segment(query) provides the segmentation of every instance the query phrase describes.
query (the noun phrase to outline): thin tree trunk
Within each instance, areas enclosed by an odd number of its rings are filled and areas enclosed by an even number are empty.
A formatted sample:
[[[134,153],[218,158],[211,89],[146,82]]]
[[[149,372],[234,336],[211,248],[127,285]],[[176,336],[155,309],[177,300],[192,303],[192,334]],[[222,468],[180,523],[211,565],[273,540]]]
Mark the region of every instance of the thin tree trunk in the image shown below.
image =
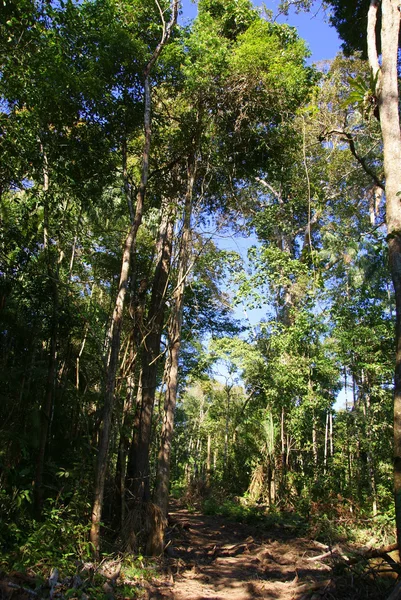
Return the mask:
[[[325,431],[325,435],[324,456],[324,474],[326,474],[327,470],[327,466],[328,448],[329,428],[329,411],[327,411],[326,416]]]
[[[56,324],[53,322],[53,330],[50,341],[48,370],[46,383],[45,396],[41,408],[41,418],[39,446],[36,465],[34,485],[34,503],[36,516],[40,518],[43,506],[43,476],[45,457],[51,418],[52,410],[57,360],[57,337]]]
[[[191,239],[191,220],[193,191],[196,169],[196,156],[190,156],[187,171],[188,180],[183,217],[183,226],[179,257],[178,281],[174,294],[174,303],[169,325],[169,356],[170,370],[166,382],[165,411],[162,429],[160,448],[158,458],[156,484],[154,497],[155,503],[161,510],[162,519],[154,522],[152,529],[152,539],[150,547],[151,553],[156,555],[161,553],[163,548],[163,542],[168,506],[170,474],[170,463],[171,447],[174,425],[174,416],[177,397],[179,362],[179,356],[181,344],[181,335],[185,287],[188,274],[189,254]]]
[[[317,430],[316,417],[314,413],[313,415],[312,426],[312,446],[315,471],[314,479],[316,480],[318,475],[317,469],[318,467],[318,453],[317,434]]]
[[[370,415],[371,408],[370,403],[370,397],[367,391],[364,395],[365,421],[366,427],[366,437],[368,445],[367,454],[367,460],[369,483],[370,490],[372,501],[372,512],[375,517],[377,514],[377,501],[378,499],[377,494],[376,477],[374,455],[372,448],[372,433],[370,425],[371,420]]]
[[[148,181],[151,138],[151,96],[150,73],[162,50],[169,38],[177,19],[178,9],[178,0],[172,0],[171,7],[171,18],[166,28],[163,18],[163,35],[144,71],[144,132],[145,136],[142,159],[141,179],[137,196],[135,216],[125,241],[118,293],[114,309],[112,321],[109,362],[107,373],[102,426],[100,434],[95,480],[94,497],[92,512],[90,539],[96,556],[99,556],[100,542],[100,525],[103,501],[112,416],[114,401],[115,380],[117,371],[123,311],[130,267],[130,263],[138,229],[142,221],[144,200]],[[131,200],[130,195],[127,200]]]
[[[282,467],[282,474],[281,472],[282,479],[282,483],[284,486],[286,476],[287,462],[286,438],[285,431],[285,410],[282,406],[281,417],[281,445]]]
[[[191,477],[191,465],[190,460],[189,460],[185,463],[184,476],[186,487],[188,487],[190,483]],[[194,445],[193,436],[191,435],[188,446],[188,458],[190,459],[192,450]]]
[[[378,60],[375,30],[379,5],[378,0],[371,0],[368,18],[368,50],[369,62],[375,78],[377,73],[377,92],[383,147],[386,205],[386,221],[387,225],[390,269],[395,292],[396,314],[395,342],[396,356],[394,387],[394,487],[397,539],[398,547],[401,548],[401,210],[400,206],[401,176],[401,138],[399,112],[398,77],[398,51],[400,20],[399,2],[394,0],[384,0],[380,3],[382,16],[381,39],[381,49],[382,55],[381,68]]]
[[[43,476],[46,450],[52,413],[52,409],[54,398],[54,392],[57,364],[58,318],[58,275],[49,245],[49,210],[48,201],[49,179],[48,164],[47,155],[41,143],[41,149],[43,156],[43,187],[44,209],[43,237],[44,251],[46,256],[48,280],[51,292],[52,304],[51,326],[48,361],[48,367],[44,397],[41,408],[39,445],[35,471],[34,486],[34,506],[37,517],[40,518],[43,506]]]
[[[211,447],[212,437],[210,433],[209,432],[207,439],[207,447],[206,468],[206,481],[208,487],[210,485],[211,473]]]
[[[231,386],[226,385],[225,388],[226,396],[227,400],[226,405],[225,431],[224,440],[223,466],[223,473],[225,477],[227,473],[228,461],[228,450],[229,432],[230,410],[230,404]]]
[[[165,308],[165,301],[171,261],[172,243],[174,227],[173,216],[174,210],[165,202],[160,226],[158,244],[159,249],[158,256],[158,262],[155,272],[147,321],[146,339],[143,340],[142,359],[142,394],[140,410],[139,427],[136,443],[132,449],[129,467],[128,478],[130,482],[130,490],[135,503],[147,502],[150,498],[149,467],[149,455],[152,425],[152,419],[157,383],[157,374],[160,355],[161,336],[163,331]]]
[[[115,476],[116,502],[116,522],[119,518],[119,523],[122,528],[125,517],[125,483],[126,473],[127,451],[129,444],[129,436],[132,429],[132,425],[134,417],[133,405],[134,405],[135,380],[134,371],[131,363],[131,369],[127,377],[127,387],[126,398],[124,403],[121,428],[117,456],[116,472]],[[131,357],[134,350],[131,345],[130,353]]]
[[[106,379],[102,423],[99,438],[94,494],[94,500],[92,510],[92,524],[90,534],[90,540],[93,546],[94,553],[98,558],[100,546],[100,525],[103,501],[105,480],[107,469],[107,464],[114,399],[115,382],[118,365],[123,312],[130,268],[131,255],[136,234],[140,221],[136,222],[137,227],[132,226],[125,241],[118,293],[112,319],[111,336],[111,344]]]
[[[145,140],[143,153],[141,182],[137,196],[135,217],[124,243],[123,255],[118,292],[113,313],[110,331],[110,348],[106,378],[102,425],[100,430],[94,492],[94,500],[92,510],[92,522],[90,534],[90,538],[95,556],[98,557],[100,546],[100,528],[107,464],[114,399],[114,394],[119,355],[123,313],[131,263],[131,258],[134,248],[137,233],[142,220],[144,198],[147,184],[151,133],[150,124],[150,91],[149,78],[145,77]]]
[[[76,359],[76,390],[79,391],[80,377],[80,359],[84,350],[86,342],[89,329],[89,327],[88,322],[85,327],[84,335],[78,355]]]
[[[140,423],[142,396],[142,370],[141,368],[139,376],[137,393],[136,398],[136,403],[132,426],[132,439],[129,451],[125,485],[126,490],[131,490],[133,483],[133,479],[135,471],[135,464],[136,450],[138,446],[138,439]]]

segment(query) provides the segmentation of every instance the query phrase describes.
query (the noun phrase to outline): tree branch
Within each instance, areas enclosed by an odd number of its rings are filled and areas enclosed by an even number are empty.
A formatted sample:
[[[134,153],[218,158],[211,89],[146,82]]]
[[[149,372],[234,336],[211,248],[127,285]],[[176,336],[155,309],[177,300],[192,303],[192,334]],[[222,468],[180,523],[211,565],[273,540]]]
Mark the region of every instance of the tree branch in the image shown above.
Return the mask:
[[[375,79],[377,74],[380,70],[380,66],[378,58],[376,39],[376,32],[377,14],[379,6],[379,0],[370,0],[370,6],[368,12],[367,40],[368,52],[368,59],[370,67],[372,70],[373,79]]]
[[[282,204],[282,198],[281,193],[276,190],[265,180],[261,178],[257,177],[254,179],[259,183],[263,185],[265,187],[276,197],[280,204]]]
[[[159,4],[156,0],[157,5],[161,14],[163,30],[163,33],[159,43],[155,49],[151,58],[144,69],[144,73],[145,79],[147,79],[152,68],[159,56],[164,46],[168,40],[171,34],[171,32],[176,23],[178,14],[178,6],[179,0],[171,0],[171,16],[170,20],[166,26],[164,16]]]
[[[325,138],[333,134],[340,136],[347,141],[351,152],[354,157],[364,170],[373,180],[377,186],[383,190],[385,190],[385,187],[376,174],[369,166],[366,162],[364,158],[360,156],[357,152],[354,140],[352,136],[349,132],[342,130],[332,129],[334,130],[327,131],[324,136]]]

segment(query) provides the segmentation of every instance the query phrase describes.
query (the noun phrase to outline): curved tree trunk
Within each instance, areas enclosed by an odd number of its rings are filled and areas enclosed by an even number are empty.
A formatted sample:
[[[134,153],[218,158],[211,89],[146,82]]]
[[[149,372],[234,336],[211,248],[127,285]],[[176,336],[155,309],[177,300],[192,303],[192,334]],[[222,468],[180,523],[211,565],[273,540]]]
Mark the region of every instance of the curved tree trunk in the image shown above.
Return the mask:
[[[178,12],[178,0],[171,0],[171,17],[167,27],[162,14],[163,26],[163,32],[162,37],[151,58],[144,70],[144,130],[145,136],[142,159],[141,179],[137,196],[135,216],[125,241],[118,293],[113,313],[111,329],[110,352],[107,373],[102,426],[100,432],[95,480],[94,497],[92,512],[90,538],[95,555],[98,556],[100,545],[100,525],[103,501],[113,407],[116,372],[117,372],[123,312],[130,268],[131,257],[139,227],[142,221],[144,202],[148,179],[151,138],[151,96],[150,73],[162,50],[168,41],[172,30],[176,23]],[[130,198],[127,198],[130,204]]]
[[[98,556],[100,547],[100,523],[101,519],[108,454],[114,399],[115,381],[118,363],[123,312],[130,268],[131,254],[139,222],[137,228],[132,227],[125,241],[118,293],[112,319],[111,336],[111,344],[106,379],[106,386],[104,398],[103,416],[99,439],[94,492],[94,500],[92,510],[92,522],[90,534],[90,538],[95,555]]]

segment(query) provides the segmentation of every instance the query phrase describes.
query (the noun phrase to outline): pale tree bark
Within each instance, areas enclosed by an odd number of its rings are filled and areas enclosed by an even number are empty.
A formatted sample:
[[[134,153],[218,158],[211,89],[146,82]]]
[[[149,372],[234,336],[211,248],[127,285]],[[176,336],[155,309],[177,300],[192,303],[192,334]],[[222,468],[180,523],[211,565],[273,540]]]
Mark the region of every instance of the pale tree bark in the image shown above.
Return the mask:
[[[275,471],[278,477],[278,487],[277,492],[280,497],[285,497],[286,492],[287,474],[287,461],[288,451],[286,441],[287,443],[287,437],[285,433],[285,409],[283,406],[281,409],[281,423],[280,427],[281,449],[281,453],[278,459]]]
[[[328,409],[326,413],[325,434],[324,455],[324,474],[326,474],[327,470],[327,464],[328,450],[329,430],[329,411]]]
[[[142,158],[141,178],[136,200],[136,208],[134,218],[127,236],[124,245],[118,292],[112,317],[109,358],[106,379],[102,424],[99,438],[97,462],[95,475],[94,498],[92,512],[90,538],[95,556],[99,556],[100,542],[100,527],[106,475],[114,399],[115,382],[118,364],[124,304],[127,289],[132,255],[138,230],[142,220],[144,202],[148,179],[151,138],[151,96],[150,73],[162,50],[169,38],[177,19],[179,0],[171,0],[171,17],[167,26],[164,20],[163,13],[161,13],[163,31],[161,39],[144,70],[144,131],[145,137]]]
[[[231,395],[232,385],[229,385],[226,380],[225,390],[226,398],[226,404],[225,427],[224,443],[223,458],[223,473],[225,477],[227,474],[228,462],[229,440],[229,435],[230,413]]]
[[[399,109],[397,62],[400,24],[400,6],[398,0],[371,0],[368,17],[368,56],[373,75],[378,77],[376,94],[378,102],[383,145],[387,226],[390,269],[395,292],[396,314],[396,325],[395,338],[396,358],[394,388],[394,487],[397,539],[398,547],[401,548],[401,205],[401,141]],[[381,48],[382,54],[381,67],[378,60],[375,30],[379,7],[381,7],[382,26],[381,31]]]
[[[211,475],[211,447],[212,437],[210,433],[208,434],[207,443],[207,448],[206,469],[206,481],[208,487],[210,485]]]
[[[151,554],[156,555],[162,553],[164,533],[168,508],[170,473],[170,464],[171,448],[174,426],[174,416],[177,398],[179,362],[179,356],[181,344],[181,334],[184,303],[184,295],[189,265],[189,255],[191,239],[191,219],[193,191],[196,169],[196,159],[194,155],[189,160],[187,172],[188,181],[184,207],[182,235],[179,256],[178,281],[174,291],[172,312],[170,318],[168,335],[169,339],[169,371],[166,381],[166,390],[164,410],[164,415],[158,459],[156,483],[154,498],[155,503],[160,509],[163,518],[152,524],[152,533],[149,548]]]
[[[41,142],[41,150],[43,157],[43,185],[42,189],[43,197],[44,216],[43,227],[43,247],[46,258],[48,279],[51,292],[52,306],[52,311],[50,323],[51,330],[49,343],[48,366],[45,391],[40,413],[40,424],[39,445],[35,468],[34,487],[34,505],[36,516],[40,519],[43,506],[43,476],[47,443],[48,441],[52,410],[54,399],[54,393],[57,363],[58,323],[58,272],[49,242],[49,207],[48,203],[49,181],[49,172],[47,155]]]
[[[315,413],[316,412],[313,412],[312,423],[312,442],[313,460],[315,468],[315,472],[314,477],[315,481],[317,480],[318,476],[318,453],[317,430],[317,419]]]
[[[188,460],[185,465],[184,475],[184,479],[186,487],[188,487],[191,481],[192,473],[191,463]],[[194,439],[192,435],[191,435],[188,446],[188,457],[192,456],[192,452],[194,445]]]
[[[376,470],[374,456],[374,452],[372,446],[372,431],[370,425],[370,413],[371,409],[369,392],[364,395],[364,402],[366,425],[367,423],[366,435],[368,444],[367,455],[367,462],[369,482],[372,504],[372,510],[373,516],[377,516],[378,505],[378,501],[376,479]]]
[[[98,558],[100,546],[100,528],[107,464],[114,399],[115,381],[117,372],[123,312],[130,268],[131,254],[137,229],[132,227],[125,241],[118,293],[112,319],[111,342],[106,379],[102,423],[99,436],[98,451],[95,479],[95,490],[92,511],[92,522],[90,534],[90,540],[93,546],[94,553]]]

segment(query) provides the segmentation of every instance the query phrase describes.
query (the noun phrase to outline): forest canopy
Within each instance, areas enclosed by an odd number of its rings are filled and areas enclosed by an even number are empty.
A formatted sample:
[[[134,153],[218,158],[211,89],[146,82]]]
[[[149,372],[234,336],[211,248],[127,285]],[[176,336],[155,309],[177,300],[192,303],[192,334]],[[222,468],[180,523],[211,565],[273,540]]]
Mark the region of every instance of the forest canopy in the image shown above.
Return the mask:
[[[192,493],[203,499],[240,497],[269,511],[295,511],[303,518],[371,517],[387,543],[400,538],[400,497],[396,503],[398,534],[394,534],[393,424],[394,330],[399,349],[401,293],[397,273],[400,172],[392,180],[389,147],[384,110],[390,94],[386,82],[387,38],[380,38],[381,12],[372,29],[382,56],[375,72],[365,44],[369,4],[332,2],[332,21],[345,41],[344,51],[320,69],[310,65],[308,48],[294,27],[276,22],[248,0],[199,0],[197,17],[187,26],[178,25],[179,0],[100,0],[66,1],[3,0],[0,18],[0,396],[0,544],[9,564],[27,568],[39,560],[41,542],[49,546],[48,564],[70,553],[85,559],[110,549],[159,555],[163,550],[170,491]],[[227,248],[222,238],[250,238],[247,256]],[[258,309],[258,322],[238,318],[240,311]]]

